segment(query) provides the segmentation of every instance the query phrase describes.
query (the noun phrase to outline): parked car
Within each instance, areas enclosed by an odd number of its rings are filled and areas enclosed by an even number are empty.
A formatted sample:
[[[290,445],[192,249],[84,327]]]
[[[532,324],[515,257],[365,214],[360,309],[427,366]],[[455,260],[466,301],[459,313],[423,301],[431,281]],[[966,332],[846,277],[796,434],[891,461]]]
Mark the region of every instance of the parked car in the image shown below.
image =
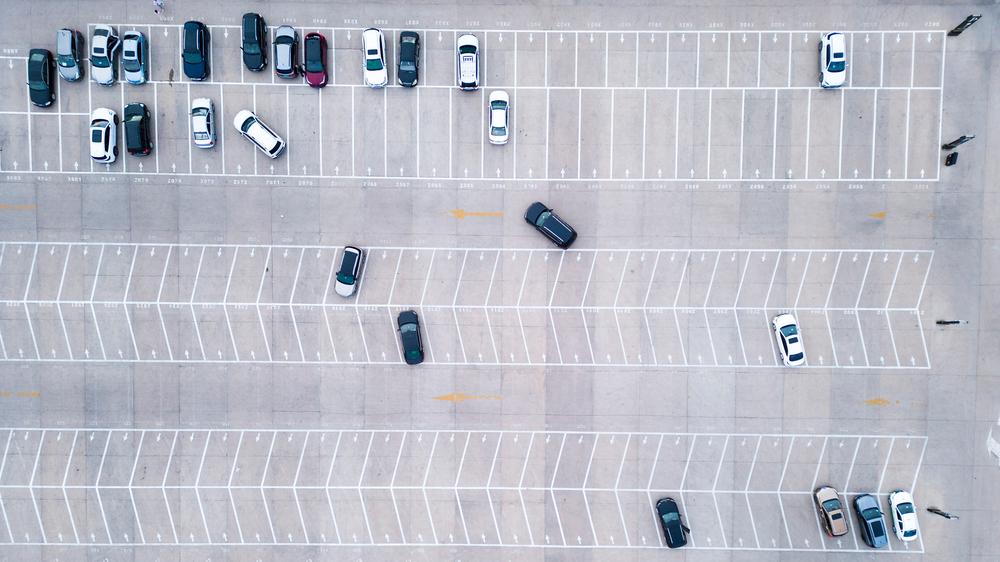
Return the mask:
[[[848,524],[843,511],[843,507],[837,490],[832,487],[824,486],[814,490],[814,499],[821,518],[827,533],[833,537],[843,536],[849,532]]]
[[[278,77],[288,79],[295,78],[298,74],[298,66],[297,62],[298,52],[298,38],[297,31],[291,26],[284,25],[277,28],[273,42],[274,56],[274,67],[275,73]]]
[[[875,497],[869,494],[864,494],[854,497],[854,507],[857,515],[860,531],[864,541],[869,546],[875,548],[882,548],[887,546],[888,542],[884,516]]]
[[[71,29],[65,28],[57,31],[56,38],[56,59],[60,76],[65,80],[72,82],[79,80],[82,76],[82,68],[80,64],[80,52],[81,38],[80,33]]]
[[[117,77],[117,66],[115,62],[115,54],[121,45],[113,27],[100,24],[95,26],[94,33],[91,43],[91,51],[90,58],[92,79],[100,85],[112,85]]]
[[[242,38],[241,47],[243,62],[247,69],[256,72],[263,70],[267,63],[267,57],[266,38],[267,34],[265,20],[258,13],[245,13],[242,17]]]
[[[310,32],[305,36],[304,43],[304,72],[307,83],[312,87],[317,88],[323,88],[327,83],[328,78],[326,68],[326,61],[327,43],[325,37],[321,34],[317,32]]]
[[[192,141],[196,147],[205,149],[213,147],[216,141],[216,135],[214,105],[211,99],[207,98],[195,98],[191,104],[191,121]]]
[[[458,87],[463,90],[476,90],[480,87],[479,66],[479,43],[477,37],[471,34],[465,34],[457,37],[457,65]]]
[[[131,103],[126,106],[123,113],[126,147],[129,154],[136,156],[142,156],[150,154],[153,148],[149,125],[151,119],[147,106],[141,103]]]
[[[684,524],[676,502],[673,498],[665,497],[657,501],[656,505],[656,509],[664,533],[666,545],[670,548],[679,548],[687,545],[686,532],[690,532]]]
[[[119,122],[117,115],[113,110],[105,108],[96,108],[91,115],[90,138],[90,153],[93,161],[104,163],[114,163],[118,155],[117,138],[117,126]]]
[[[343,297],[349,297],[353,295],[356,289],[359,279],[361,266],[364,258],[363,250],[359,248],[351,246],[346,246],[342,251],[341,265],[336,276],[335,285],[335,290],[337,294]]]
[[[509,138],[509,111],[510,107],[508,94],[504,91],[495,91],[490,94],[489,101],[489,110],[488,136],[490,144],[503,145],[507,143]]]
[[[820,66],[820,86],[824,88],[835,88],[841,86],[845,83],[847,71],[846,41],[843,33],[831,32],[822,36],[819,46]]]
[[[419,34],[413,31],[402,31],[400,34],[399,44],[397,78],[399,84],[405,87],[415,87],[418,83],[420,52],[420,39]]]
[[[198,21],[186,21],[183,26],[183,51],[182,56],[184,73],[190,80],[201,81],[206,80],[210,74],[209,61],[209,46],[210,36],[208,28],[202,23]]]
[[[141,32],[135,31],[126,31],[122,36],[122,52],[121,61],[126,81],[131,84],[138,85],[145,83],[148,77],[148,43],[145,36]]]
[[[532,225],[560,248],[566,249],[577,239],[577,232],[568,224],[555,214],[553,210],[539,202],[534,202],[527,209],[524,216],[525,221]]]
[[[388,76],[385,59],[385,43],[382,31],[375,28],[364,29],[362,36],[364,69],[364,81],[367,86],[374,88],[384,87],[388,81]]]
[[[53,86],[53,68],[51,52],[46,49],[40,49],[36,48],[29,51],[27,72],[28,78],[29,99],[34,106],[43,107],[50,106],[55,100],[55,92]]]
[[[898,539],[905,542],[916,540],[918,535],[918,529],[916,512],[911,494],[903,490],[895,490],[888,495],[891,515],[893,523],[894,531]]]
[[[804,348],[801,335],[798,328],[795,316],[789,313],[783,313],[774,317],[771,324],[776,338],[779,351],[784,365],[792,367],[804,365],[805,361]]]
[[[285,146],[285,142],[250,110],[240,110],[234,118],[234,127],[246,138],[269,157],[273,159],[279,157]]]
[[[399,313],[397,320],[398,329],[400,336],[404,359],[407,364],[412,365],[416,365],[422,363],[424,359],[424,353],[420,334],[418,314],[410,309]]]

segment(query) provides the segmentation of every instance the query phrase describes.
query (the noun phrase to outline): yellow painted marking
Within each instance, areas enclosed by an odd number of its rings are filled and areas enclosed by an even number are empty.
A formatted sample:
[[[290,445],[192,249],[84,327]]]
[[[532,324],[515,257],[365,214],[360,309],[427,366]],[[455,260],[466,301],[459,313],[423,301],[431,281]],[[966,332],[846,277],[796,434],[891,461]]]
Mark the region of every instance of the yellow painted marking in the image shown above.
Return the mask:
[[[37,207],[33,204],[0,204],[0,210],[28,211],[33,210]]]
[[[459,392],[433,397],[435,400],[448,401],[455,403],[471,400],[500,400],[503,398],[498,395],[488,395],[478,396],[465,394],[460,392]]]
[[[881,212],[872,213],[868,215],[869,218],[878,219],[885,219],[887,215],[887,211],[879,211]]]
[[[503,216],[503,211],[487,212],[472,212],[461,209],[453,209],[449,212],[455,219],[463,219],[469,217],[498,217]]]
[[[885,406],[891,403],[890,401],[884,398],[878,397],[880,398],[876,398],[865,400],[865,404],[875,406]]]

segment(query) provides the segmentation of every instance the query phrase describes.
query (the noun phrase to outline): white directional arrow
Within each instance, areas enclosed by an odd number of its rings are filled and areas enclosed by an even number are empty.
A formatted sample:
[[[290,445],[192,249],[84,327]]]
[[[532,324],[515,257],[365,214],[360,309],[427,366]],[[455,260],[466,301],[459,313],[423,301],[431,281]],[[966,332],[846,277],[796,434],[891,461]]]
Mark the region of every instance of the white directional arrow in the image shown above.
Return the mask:
[[[759,178],[760,176],[760,172],[759,168],[756,168],[754,174],[755,174],[755,178]]]
[[[335,175],[339,175],[339,165],[338,165],[334,167]]]
[[[502,43],[503,41],[503,35],[501,34],[499,34],[498,40]]]
[[[823,170],[822,168],[820,172],[821,178],[825,178],[826,172],[825,168]]]
[[[78,171],[79,167],[79,163],[78,161],[74,161],[74,170],[77,171]]]
[[[856,167],[853,171],[853,174],[854,178],[857,178],[859,174],[859,171]]]
[[[501,172],[500,168],[497,168],[496,171],[496,177],[499,178],[501,177]]]
[[[560,33],[559,38],[559,42],[562,43],[564,42],[564,37],[562,33]]]
[[[47,171],[49,167],[49,164],[46,159],[46,161],[43,161],[43,166],[46,171]]]
[[[534,37],[533,38],[533,33],[529,33],[529,42],[532,43],[533,43]]]
[[[528,172],[529,178],[533,178],[533,169],[531,168],[529,168]]]
[[[563,179],[565,176],[565,168],[562,168],[560,171],[560,175]]]
[[[596,178],[597,176],[597,172],[596,168],[593,168],[592,171],[592,177]]]
[[[657,176],[658,178],[662,178],[662,169],[657,169]]]
[[[889,167],[886,171],[886,177],[890,179],[891,179],[892,175],[892,171]]]
[[[922,168],[921,167],[919,174],[920,174],[920,178],[923,179],[925,176],[925,170]]]
[[[589,36],[589,39],[590,43],[593,43],[595,39],[594,35],[592,32]]]
[[[694,178],[695,172],[693,168],[691,168],[690,171],[690,177],[693,178]]]

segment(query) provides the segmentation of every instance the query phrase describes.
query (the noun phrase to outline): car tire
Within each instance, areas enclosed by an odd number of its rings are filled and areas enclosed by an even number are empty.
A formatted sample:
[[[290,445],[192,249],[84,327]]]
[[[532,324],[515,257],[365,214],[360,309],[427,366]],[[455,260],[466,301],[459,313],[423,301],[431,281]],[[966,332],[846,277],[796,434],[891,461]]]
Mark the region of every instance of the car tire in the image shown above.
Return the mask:
[[[117,146],[116,145],[113,149],[113,154],[117,159],[117,157],[119,154],[119,150]]]
[[[819,41],[818,44],[818,52],[822,52],[822,41]]]
[[[119,123],[119,119],[117,115],[115,115],[113,119],[115,125],[117,126]]]

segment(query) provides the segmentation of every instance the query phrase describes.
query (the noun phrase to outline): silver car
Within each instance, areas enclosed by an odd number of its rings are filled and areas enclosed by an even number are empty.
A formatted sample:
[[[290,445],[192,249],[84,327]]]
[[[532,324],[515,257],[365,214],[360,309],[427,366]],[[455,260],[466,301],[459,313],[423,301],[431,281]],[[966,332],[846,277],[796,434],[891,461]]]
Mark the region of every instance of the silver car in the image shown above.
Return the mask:
[[[121,63],[125,79],[129,84],[138,85],[145,83],[148,76],[148,43],[145,37],[141,32],[132,30],[122,34],[122,46]]]
[[[279,77],[284,78],[295,78],[297,75],[297,68],[298,38],[296,30],[289,26],[281,26],[276,29],[273,41],[275,74]]]
[[[57,31],[56,40],[56,59],[59,75],[64,79],[68,81],[78,81],[82,76],[82,71],[79,52],[80,44],[80,36],[78,32],[71,29],[65,28]]]
[[[196,147],[206,149],[211,148],[215,145],[216,139],[216,129],[215,122],[214,105],[211,99],[207,98],[195,98],[191,104],[191,121],[192,141]]]
[[[115,63],[115,53],[120,47],[120,41],[113,27],[105,25],[96,25],[91,43],[91,53],[90,57],[91,67],[91,78],[100,85],[113,85],[117,77],[117,67]]]

